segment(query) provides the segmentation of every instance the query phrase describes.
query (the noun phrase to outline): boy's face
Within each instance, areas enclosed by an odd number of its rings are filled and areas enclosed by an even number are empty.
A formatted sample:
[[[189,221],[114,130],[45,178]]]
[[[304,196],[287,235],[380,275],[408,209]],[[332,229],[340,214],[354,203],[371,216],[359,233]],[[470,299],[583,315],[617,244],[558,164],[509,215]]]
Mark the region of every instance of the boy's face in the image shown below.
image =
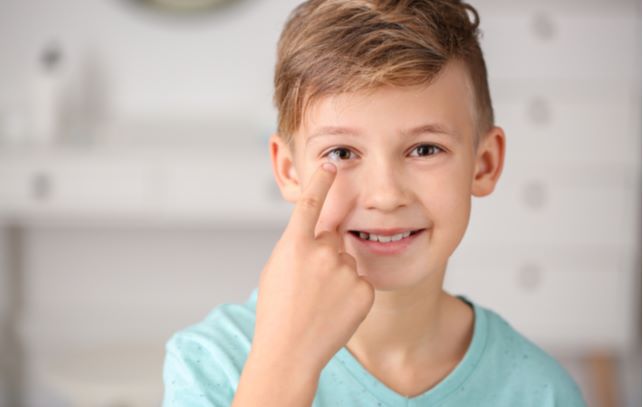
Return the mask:
[[[344,94],[324,98],[311,107],[295,137],[294,152],[276,135],[271,138],[271,151],[276,179],[285,199],[295,202],[320,164],[329,160],[337,166],[338,172],[324,204],[316,229],[316,234],[326,230],[336,230],[344,239],[344,250],[356,259],[359,274],[365,277],[379,290],[390,290],[413,286],[444,271],[447,261],[463,237],[469,220],[472,195],[483,196],[491,193],[501,172],[504,159],[504,133],[498,126],[481,138],[479,148],[474,152],[475,135],[473,99],[465,69],[460,63],[450,62],[431,85],[401,88],[380,88],[370,93]],[[409,237],[404,247],[394,253],[385,254],[350,231],[399,228],[422,232]],[[405,135],[405,131],[428,124],[441,128],[445,133],[431,132]],[[358,135],[321,130],[329,126],[353,129]]]

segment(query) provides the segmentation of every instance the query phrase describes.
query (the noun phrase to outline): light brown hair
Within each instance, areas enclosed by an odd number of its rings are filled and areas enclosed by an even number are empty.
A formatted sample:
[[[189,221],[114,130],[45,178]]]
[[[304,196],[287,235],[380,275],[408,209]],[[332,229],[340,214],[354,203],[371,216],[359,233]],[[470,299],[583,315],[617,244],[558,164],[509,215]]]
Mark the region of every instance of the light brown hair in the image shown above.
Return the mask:
[[[295,8],[286,21],[277,46],[277,59],[274,76],[274,92],[273,101],[278,111],[278,134],[292,147],[294,134],[302,124],[304,114],[310,105],[324,96],[367,90],[387,85],[398,86],[429,84],[449,60],[457,59],[463,61],[470,75],[475,97],[476,125],[477,133],[474,137],[474,146],[478,145],[480,136],[494,126],[494,116],[488,87],[486,66],[479,44],[479,15],[472,6],[459,0],[308,0]]]

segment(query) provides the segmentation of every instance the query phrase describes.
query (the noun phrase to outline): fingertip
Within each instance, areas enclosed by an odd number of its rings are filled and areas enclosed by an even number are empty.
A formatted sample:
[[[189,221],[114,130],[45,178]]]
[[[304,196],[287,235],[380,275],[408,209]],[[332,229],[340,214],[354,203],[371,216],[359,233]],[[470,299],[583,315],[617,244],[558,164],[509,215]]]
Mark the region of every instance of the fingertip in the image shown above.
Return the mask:
[[[328,172],[333,173],[335,173],[337,170],[336,166],[333,164],[329,162],[326,162],[322,164],[322,169],[323,169]]]

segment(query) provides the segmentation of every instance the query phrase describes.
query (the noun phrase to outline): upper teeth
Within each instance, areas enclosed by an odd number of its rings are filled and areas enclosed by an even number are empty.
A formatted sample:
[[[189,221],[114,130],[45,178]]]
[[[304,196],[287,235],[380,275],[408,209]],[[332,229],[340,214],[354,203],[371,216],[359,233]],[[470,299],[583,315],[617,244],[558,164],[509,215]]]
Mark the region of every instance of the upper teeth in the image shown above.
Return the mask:
[[[370,234],[363,232],[359,232],[360,238],[375,241],[386,243],[393,241],[397,241],[407,237],[411,234],[411,230],[406,232],[402,233],[391,236],[383,236],[374,234]]]

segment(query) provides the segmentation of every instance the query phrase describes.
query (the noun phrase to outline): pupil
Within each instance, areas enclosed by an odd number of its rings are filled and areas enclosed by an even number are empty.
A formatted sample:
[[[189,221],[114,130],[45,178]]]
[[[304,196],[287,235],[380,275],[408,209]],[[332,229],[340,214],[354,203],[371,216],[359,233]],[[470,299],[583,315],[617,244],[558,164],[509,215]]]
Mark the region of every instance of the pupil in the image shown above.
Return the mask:
[[[350,158],[350,151],[344,148],[336,148],[330,152],[330,156],[336,159],[337,159],[341,160]]]

